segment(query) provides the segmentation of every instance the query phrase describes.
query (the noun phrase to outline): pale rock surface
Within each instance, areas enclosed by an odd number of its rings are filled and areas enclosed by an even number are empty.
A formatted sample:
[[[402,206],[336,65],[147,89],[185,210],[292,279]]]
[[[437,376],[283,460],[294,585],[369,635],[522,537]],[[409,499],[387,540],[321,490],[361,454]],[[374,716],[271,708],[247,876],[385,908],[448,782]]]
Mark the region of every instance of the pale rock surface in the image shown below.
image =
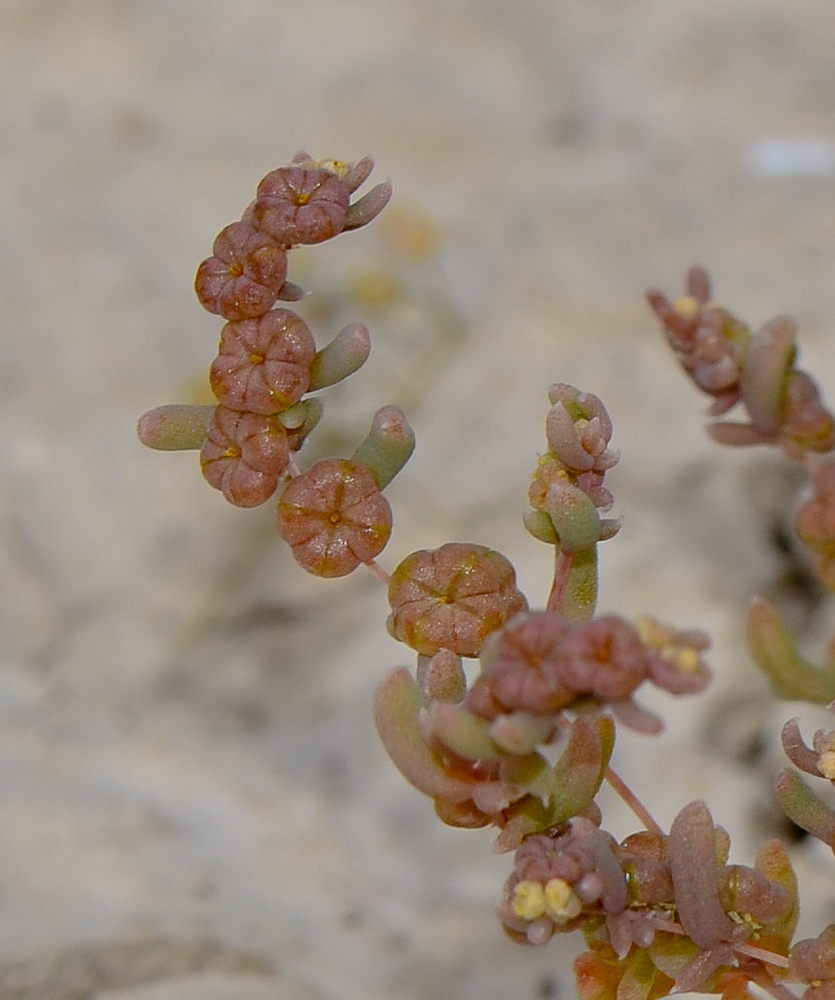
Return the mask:
[[[820,650],[833,614],[786,584],[792,565],[771,542],[793,505],[796,486],[769,455],[719,453],[701,433],[703,403],[678,374],[641,297],[648,284],[677,294],[684,270],[697,259],[713,270],[718,297],[753,324],[788,310],[801,320],[802,358],[832,396],[835,232],[835,9],[829,0],[527,0],[242,0],[234,4],[197,0],[8,0],[0,5],[0,424],[0,1000],[246,1000],[265,997],[401,1000],[571,996],[572,940],[524,950],[504,938],[491,911],[511,860],[491,854],[488,834],[446,830],[387,762],[372,733],[368,701],[382,671],[409,658],[384,633],[385,599],[373,580],[309,581],[274,539],[270,509],[235,512],[201,481],[193,455],[152,455],[135,442],[133,424],[143,409],[201,393],[220,324],[197,306],[190,283],[216,232],[242,212],[259,177],[304,147],[318,157],[375,155],[378,175],[394,180],[395,202],[372,228],[291,257],[291,277],[315,292],[301,307],[323,342],[350,320],[368,322],[376,345],[367,368],[335,393],[311,453],[353,449],[377,405],[399,402],[418,430],[419,452],[389,492],[399,517],[387,560],[455,538],[492,544],[514,559],[534,604],[547,594],[549,553],[520,529],[529,473],[543,444],[547,385],[561,379],[600,394],[610,408],[623,458],[610,480],[625,527],[602,551],[602,608],[706,627],[715,635],[716,693],[693,704],[660,702],[672,722],[661,742],[624,737],[616,760],[666,825],[687,800],[706,795],[745,859],[776,826],[766,764],[747,765],[763,724],[769,741],[792,707],[771,710],[745,652],[740,623],[748,596],[759,589],[779,598]],[[811,873],[810,928],[832,904],[832,863],[806,850],[799,863]],[[114,976],[112,960],[150,938],[163,942],[152,974]],[[243,963],[229,968],[184,961],[179,942],[200,937]],[[402,235],[433,228],[436,250],[422,262],[408,257]],[[634,822],[614,806],[612,828],[626,834]],[[369,287],[396,291],[375,301]]]

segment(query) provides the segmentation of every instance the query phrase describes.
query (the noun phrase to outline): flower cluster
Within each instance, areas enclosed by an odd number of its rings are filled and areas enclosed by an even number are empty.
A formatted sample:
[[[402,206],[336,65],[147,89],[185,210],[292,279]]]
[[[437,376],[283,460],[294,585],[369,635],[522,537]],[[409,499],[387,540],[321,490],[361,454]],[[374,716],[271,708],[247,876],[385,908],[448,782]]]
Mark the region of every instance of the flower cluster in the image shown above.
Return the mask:
[[[731,313],[710,301],[710,280],[706,271],[697,265],[687,274],[686,295],[671,302],[660,292],[653,290],[647,293],[649,304],[662,323],[669,342],[684,369],[699,389],[714,398],[708,414],[717,418],[741,402],[748,412],[750,423],[718,421],[709,426],[710,435],[720,443],[736,445],[773,444],[781,446],[789,457],[799,458],[810,452],[827,452],[835,448],[835,418],[821,403],[816,385],[809,375],[796,369],[795,321],[789,316],[776,316],[754,332]]]
[[[659,732],[662,721],[639,707],[631,698],[635,690],[648,680],[674,694],[697,693],[706,687],[711,676],[700,655],[709,643],[706,635],[698,632],[677,633],[646,617],[634,625],[616,616],[600,616],[584,623],[574,623],[549,610],[516,616],[505,628],[492,635],[481,655],[482,671],[466,700],[472,712],[489,720],[521,712],[546,716],[591,704],[609,707],[618,720],[644,732]]]
[[[527,608],[527,600],[517,587],[514,568],[504,556],[483,546],[464,543],[448,543],[435,550],[423,550],[411,553],[392,573],[389,585],[389,601],[393,610],[387,622],[390,633],[423,656],[431,656],[443,648],[462,656],[477,656],[486,637],[515,613]]]
[[[767,986],[781,978],[797,916],[797,891],[788,859],[779,841],[772,841],[762,849],[753,867],[728,864],[729,839],[722,829],[715,826],[705,803],[698,801],[683,807],[666,836],[660,831],[640,831],[619,842],[588,819],[578,816],[557,828],[527,838],[516,851],[514,869],[506,883],[497,911],[507,934],[524,944],[543,945],[555,934],[582,928],[589,948],[575,963],[581,1000],[615,1000],[638,973],[644,997],[691,990],[725,993],[729,986],[757,982]]]
[[[210,369],[210,385],[219,402],[200,456],[205,478],[236,506],[256,506],[273,495],[289,464],[290,446],[274,444],[287,433],[280,416],[296,405],[311,387],[311,369],[317,353],[313,335],[302,318],[287,308],[274,308],[277,300],[297,300],[303,292],[287,280],[287,251],[296,245],[317,243],[369,222],[380,212],[390,196],[390,187],[383,183],[351,207],[350,196],[370,173],[374,163],[369,157],[352,166],[331,161],[316,163],[302,152],[287,166],[272,171],[259,183],[255,199],[240,221],[225,227],[214,241],[213,254],[198,267],[194,288],[203,307],[227,320],[221,334],[219,352]],[[268,418],[255,433],[271,441],[271,447],[253,448],[251,421],[243,422],[234,414],[255,414]]]
[[[346,575],[362,563],[370,565],[385,545],[393,528],[391,510],[381,491],[412,452],[413,436],[401,412],[394,406],[378,411],[368,437],[351,459],[324,459],[303,473],[292,458],[323,414],[320,400],[306,395],[346,378],[363,364],[371,350],[368,332],[360,323],[348,326],[319,352],[309,326],[297,313],[276,303],[297,301],[305,293],[288,279],[287,252],[299,244],[314,244],[369,223],[385,206],[392,192],[389,183],[380,184],[353,204],[350,197],[370,174],[374,162],[367,157],[352,165],[330,160],[317,162],[300,152],[289,165],[270,172],[258,185],[256,196],[240,220],[224,228],[215,240],[212,255],[198,267],[194,289],[203,307],[225,319],[217,355],[210,367],[209,383],[218,402],[209,417],[184,407],[162,407],[140,419],[139,437],[153,448],[199,447],[201,467],[206,480],[236,506],[256,507],[273,497],[281,481],[287,481],[278,503],[278,530],[300,564],[312,574],[327,577]]]
[[[590,548],[597,541],[614,536],[619,527],[619,521],[599,519],[598,510],[608,511],[614,502],[612,495],[603,485],[605,472],[617,463],[619,456],[609,448],[613,427],[607,411],[598,397],[562,382],[550,387],[548,395],[551,406],[546,418],[547,452],[541,456],[533,476],[528,496],[532,509],[525,518],[525,525],[536,538],[558,546],[567,554]]]
[[[801,940],[793,946],[789,960],[789,969],[794,979],[808,985],[801,1000],[833,1000],[835,996],[835,924],[829,924],[816,938]]]

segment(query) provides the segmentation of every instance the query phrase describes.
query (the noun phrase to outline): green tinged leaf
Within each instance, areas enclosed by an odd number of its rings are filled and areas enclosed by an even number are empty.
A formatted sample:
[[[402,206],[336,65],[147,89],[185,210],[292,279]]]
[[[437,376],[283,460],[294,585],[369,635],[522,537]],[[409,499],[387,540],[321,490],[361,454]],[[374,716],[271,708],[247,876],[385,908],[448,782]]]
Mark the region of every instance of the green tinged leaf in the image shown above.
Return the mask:
[[[158,407],[143,414],[137,425],[137,435],[142,443],[148,447],[157,450],[181,450],[200,449],[205,439],[208,427],[215,409],[214,405],[199,406],[184,404],[169,404]]]
[[[588,495],[579,488],[566,483],[551,485],[547,491],[544,504],[544,508],[550,518],[559,537],[561,550],[568,554],[578,553],[593,547],[601,539],[601,521],[599,513],[595,505]]]
[[[614,745],[614,726],[609,716],[599,715],[591,719],[580,716],[573,723],[566,747],[554,766],[556,777],[554,823],[561,823],[583,811],[591,802],[597,793],[605,775]]]
[[[827,704],[835,698],[835,672],[815,667],[799,654],[790,635],[773,606],[762,598],[757,597],[752,601],[747,622],[747,636],[750,650],[759,667],[769,679],[777,695],[787,699],[805,701],[818,704]]]
[[[657,971],[648,952],[644,949],[634,948],[626,960],[626,969],[617,989],[616,1000],[645,1000],[649,995],[655,980]]]
[[[791,908],[785,917],[771,924],[760,933],[758,945],[765,949],[783,954],[787,953],[796,928],[799,915],[799,906],[797,880],[785,847],[779,839],[772,839],[765,843],[757,854],[754,867],[770,881],[783,889],[791,903]]]
[[[781,807],[789,819],[835,851],[835,812],[819,799],[799,774],[788,769],[782,769],[775,780],[775,791]]]
[[[424,742],[418,726],[418,713],[422,705],[422,694],[407,668],[400,668],[387,674],[377,687],[373,702],[373,714],[380,738],[392,761],[407,780],[425,794],[455,802],[463,802],[471,796],[472,784],[462,778],[452,776],[446,771],[440,758]]]
[[[474,715],[461,705],[448,702],[436,701],[426,710],[431,731],[444,745],[464,759],[472,761],[494,759],[501,756],[503,751],[491,739],[489,722]]]

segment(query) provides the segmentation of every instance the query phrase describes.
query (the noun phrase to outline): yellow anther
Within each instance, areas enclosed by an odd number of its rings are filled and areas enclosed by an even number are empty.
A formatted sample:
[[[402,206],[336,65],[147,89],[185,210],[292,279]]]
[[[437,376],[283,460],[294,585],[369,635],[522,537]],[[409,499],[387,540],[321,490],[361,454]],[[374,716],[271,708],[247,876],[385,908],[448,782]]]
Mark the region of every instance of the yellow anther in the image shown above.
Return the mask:
[[[671,304],[677,313],[684,318],[693,318],[699,313],[701,306],[695,299],[690,296],[684,296],[674,300]]]
[[[678,669],[685,672],[691,672],[696,670],[701,662],[697,651],[690,647],[684,646],[676,646],[671,643],[661,648],[661,655],[664,661],[674,666]]]
[[[316,168],[326,169],[343,179],[348,173],[349,165],[343,161],[330,159],[325,159],[316,162],[312,165]]]
[[[545,913],[557,922],[566,922],[579,914],[582,910],[582,903],[572,890],[570,885],[562,879],[555,878],[546,883],[544,891]]]
[[[633,623],[637,633],[642,642],[649,646],[658,647],[667,642],[671,637],[671,631],[663,627],[656,621],[648,616],[639,616]]]
[[[546,909],[545,891],[540,883],[530,880],[525,880],[518,883],[515,888],[512,908],[515,915],[521,919],[532,921],[543,915]]]
[[[817,768],[822,776],[830,780],[835,780],[835,750],[827,750],[819,756],[817,763]]]

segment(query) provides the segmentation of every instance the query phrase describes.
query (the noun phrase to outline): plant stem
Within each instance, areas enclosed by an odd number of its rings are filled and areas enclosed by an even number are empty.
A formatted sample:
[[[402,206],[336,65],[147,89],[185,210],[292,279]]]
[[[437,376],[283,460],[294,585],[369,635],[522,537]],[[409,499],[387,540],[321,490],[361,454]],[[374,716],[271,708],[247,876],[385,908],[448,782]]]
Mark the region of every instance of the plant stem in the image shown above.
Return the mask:
[[[381,567],[379,565],[374,559],[369,562],[364,564],[377,578],[383,582],[386,587],[389,585],[391,578],[390,574]]]
[[[571,570],[573,559],[572,555],[564,553],[561,549],[557,547],[555,557],[554,579],[547,603],[547,611],[560,611],[564,594]]]
[[[611,767],[607,767],[605,778],[613,789],[644,825],[645,829],[662,835],[665,833],[643,804],[617,773]]]

